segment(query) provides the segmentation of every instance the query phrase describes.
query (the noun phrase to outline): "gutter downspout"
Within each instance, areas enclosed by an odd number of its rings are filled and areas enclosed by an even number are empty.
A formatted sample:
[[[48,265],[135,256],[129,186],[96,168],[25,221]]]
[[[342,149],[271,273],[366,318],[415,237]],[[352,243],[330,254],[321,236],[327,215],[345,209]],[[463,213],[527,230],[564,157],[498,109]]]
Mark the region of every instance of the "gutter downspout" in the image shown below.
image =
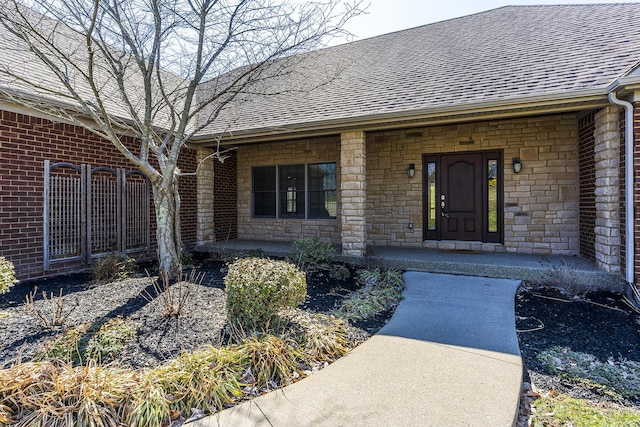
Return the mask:
[[[634,123],[633,119],[634,113],[634,107],[630,102],[619,99],[613,90],[608,93],[609,101],[612,103],[621,106],[625,109],[625,221],[626,225],[625,234],[626,260],[625,267],[627,287],[627,296],[632,302],[635,300],[634,293],[634,258],[635,254],[634,249],[634,200],[633,196],[634,186]],[[636,299],[635,304],[639,304]]]

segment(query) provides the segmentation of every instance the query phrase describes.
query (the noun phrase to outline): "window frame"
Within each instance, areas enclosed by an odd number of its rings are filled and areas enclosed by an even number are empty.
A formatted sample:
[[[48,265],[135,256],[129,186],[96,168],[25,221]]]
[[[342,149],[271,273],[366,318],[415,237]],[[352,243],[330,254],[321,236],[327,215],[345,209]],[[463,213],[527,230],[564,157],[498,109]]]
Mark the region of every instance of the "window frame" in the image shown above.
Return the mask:
[[[338,161],[322,161],[320,162],[283,164],[258,166],[251,166],[251,218],[259,219],[308,220],[336,220],[338,215],[337,205],[338,205]],[[282,204],[282,196],[288,192],[281,189],[281,169],[294,166],[300,166],[304,167],[304,187],[301,191],[304,198],[304,210],[303,214],[289,214],[281,210],[287,206]],[[310,173],[309,168],[314,165],[322,165],[325,164],[334,164],[334,180],[335,186],[331,189],[311,190],[309,181]],[[336,209],[335,216],[326,216],[310,215],[311,208],[310,195],[313,193],[323,193],[332,192],[335,196]],[[275,193],[275,214],[271,215],[256,215],[256,193]],[[256,190],[255,179],[256,181],[255,172],[260,169],[273,169],[275,172],[271,179],[275,180],[275,190]]]

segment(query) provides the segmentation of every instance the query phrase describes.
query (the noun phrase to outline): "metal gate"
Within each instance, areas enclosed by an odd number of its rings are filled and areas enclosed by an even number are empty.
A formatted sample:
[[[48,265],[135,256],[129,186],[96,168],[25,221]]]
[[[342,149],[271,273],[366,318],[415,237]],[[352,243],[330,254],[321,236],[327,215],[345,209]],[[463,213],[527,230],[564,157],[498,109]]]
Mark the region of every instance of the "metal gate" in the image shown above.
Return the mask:
[[[78,262],[84,266],[90,265],[95,258],[114,252],[131,253],[150,252],[150,192],[148,179],[140,171],[128,171],[103,167],[93,168],[89,165],[76,165],[64,162],[52,164],[46,159],[45,164],[44,207],[44,271],[49,270],[52,263],[63,262]]]

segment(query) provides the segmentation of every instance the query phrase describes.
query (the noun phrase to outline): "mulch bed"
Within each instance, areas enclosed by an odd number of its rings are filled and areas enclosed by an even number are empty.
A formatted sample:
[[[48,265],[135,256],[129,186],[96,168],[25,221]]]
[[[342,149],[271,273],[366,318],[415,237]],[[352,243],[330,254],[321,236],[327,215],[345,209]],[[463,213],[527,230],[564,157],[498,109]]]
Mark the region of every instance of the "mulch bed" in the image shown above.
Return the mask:
[[[198,298],[191,298],[182,316],[175,318],[164,317],[159,299],[155,297],[153,283],[145,274],[119,282],[95,284],[89,274],[75,274],[21,283],[13,287],[9,293],[0,296],[0,311],[9,314],[0,320],[0,359],[4,368],[18,360],[28,360],[41,347],[62,330],[43,328],[36,317],[26,310],[25,298],[37,286],[36,304],[42,304],[41,292],[57,295],[61,289],[66,298],[65,307],[75,306],[67,321],[66,326],[87,322],[98,324],[119,315],[131,319],[137,328],[136,336],[117,361],[131,367],[153,366],[176,356],[182,351],[194,349],[206,344],[218,345],[224,342],[226,324],[223,277],[225,263],[204,260],[197,265],[197,270],[205,274],[203,282],[192,290]],[[555,346],[564,346],[574,351],[592,354],[605,363],[610,358],[640,361],[640,316],[623,303],[619,295],[607,293],[591,293],[579,299],[568,298],[554,289],[524,285],[516,296],[516,320],[521,351],[525,368],[524,379],[540,392],[556,391],[596,402],[605,402],[612,398],[562,379],[549,373],[536,357],[540,352]],[[325,271],[308,275],[308,298],[300,308],[307,312],[328,313],[359,285],[353,278],[354,268],[348,280],[338,280]],[[391,310],[369,321],[356,323],[350,332],[356,341],[363,341],[380,329],[392,315]],[[519,425],[525,426],[531,399],[525,390]],[[640,400],[625,400],[616,402],[629,407],[640,409]]]
[[[623,359],[640,362],[640,315],[625,304],[620,295],[606,292],[587,293],[579,298],[571,298],[554,289],[524,284],[519,291],[516,298],[516,321],[521,352],[526,370],[524,380],[540,392],[557,392],[564,393],[576,398],[588,399],[592,402],[612,402],[611,397],[563,379],[548,372],[536,357],[542,352],[556,346],[567,347],[573,351],[594,355],[599,361],[606,363],[609,358],[616,360]],[[615,402],[624,406],[640,409],[640,399],[631,400],[623,399]],[[522,399],[526,401],[521,415],[526,415],[527,405],[533,398],[527,398],[526,390]]]
[[[197,271],[204,274],[204,279],[200,284],[192,285],[188,290],[192,295],[179,317],[163,317],[163,305],[151,280],[144,272],[135,277],[112,283],[95,283],[89,274],[74,274],[20,283],[11,288],[10,292],[0,296],[0,311],[8,314],[0,320],[0,360],[5,368],[19,360],[30,360],[36,352],[65,328],[86,323],[95,328],[106,320],[119,316],[133,320],[137,331],[135,337],[116,360],[123,365],[133,367],[153,366],[177,356],[183,351],[192,350],[208,344],[217,345],[223,344],[228,340],[223,279],[226,263],[204,260],[197,264]],[[361,285],[354,280],[355,270],[351,269],[352,277],[345,280],[333,279],[327,270],[308,274],[308,298],[300,308],[307,312],[329,313],[351,292]],[[26,308],[25,299],[37,287],[34,305],[46,314],[52,311],[47,302],[43,300],[42,294],[58,296],[61,289],[65,299],[64,312],[70,312],[63,328],[44,328],[36,316]],[[348,332],[351,340],[360,343],[376,332],[388,321],[393,312],[386,312],[369,321],[354,323]]]

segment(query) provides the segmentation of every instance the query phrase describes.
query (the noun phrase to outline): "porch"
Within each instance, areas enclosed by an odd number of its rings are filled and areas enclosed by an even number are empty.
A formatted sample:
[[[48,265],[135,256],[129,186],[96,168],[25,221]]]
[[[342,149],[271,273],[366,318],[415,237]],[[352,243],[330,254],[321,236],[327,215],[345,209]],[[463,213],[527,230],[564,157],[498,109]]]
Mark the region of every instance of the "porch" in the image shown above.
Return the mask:
[[[452,251],[436,249],[379,246],[367,248],[367,256],[363,258],[348,257],[341,255],[336,255],[337,260],[376,267],[441,273],[524,280],[532,282],[557,281],[562,280],[593,289],[602,289],[622,291],[619,275],[599,270],[594,263],[577,256],[568,256],[504,253],[472,251]],[[236,239],[199,247],[200,251],[207,252],[214,251],[228,254],[250,250],[261,249],[266,255],[285,257],[291,252],[291,242]],[[337,253],[341,254],[341,248],[337,248]]]

